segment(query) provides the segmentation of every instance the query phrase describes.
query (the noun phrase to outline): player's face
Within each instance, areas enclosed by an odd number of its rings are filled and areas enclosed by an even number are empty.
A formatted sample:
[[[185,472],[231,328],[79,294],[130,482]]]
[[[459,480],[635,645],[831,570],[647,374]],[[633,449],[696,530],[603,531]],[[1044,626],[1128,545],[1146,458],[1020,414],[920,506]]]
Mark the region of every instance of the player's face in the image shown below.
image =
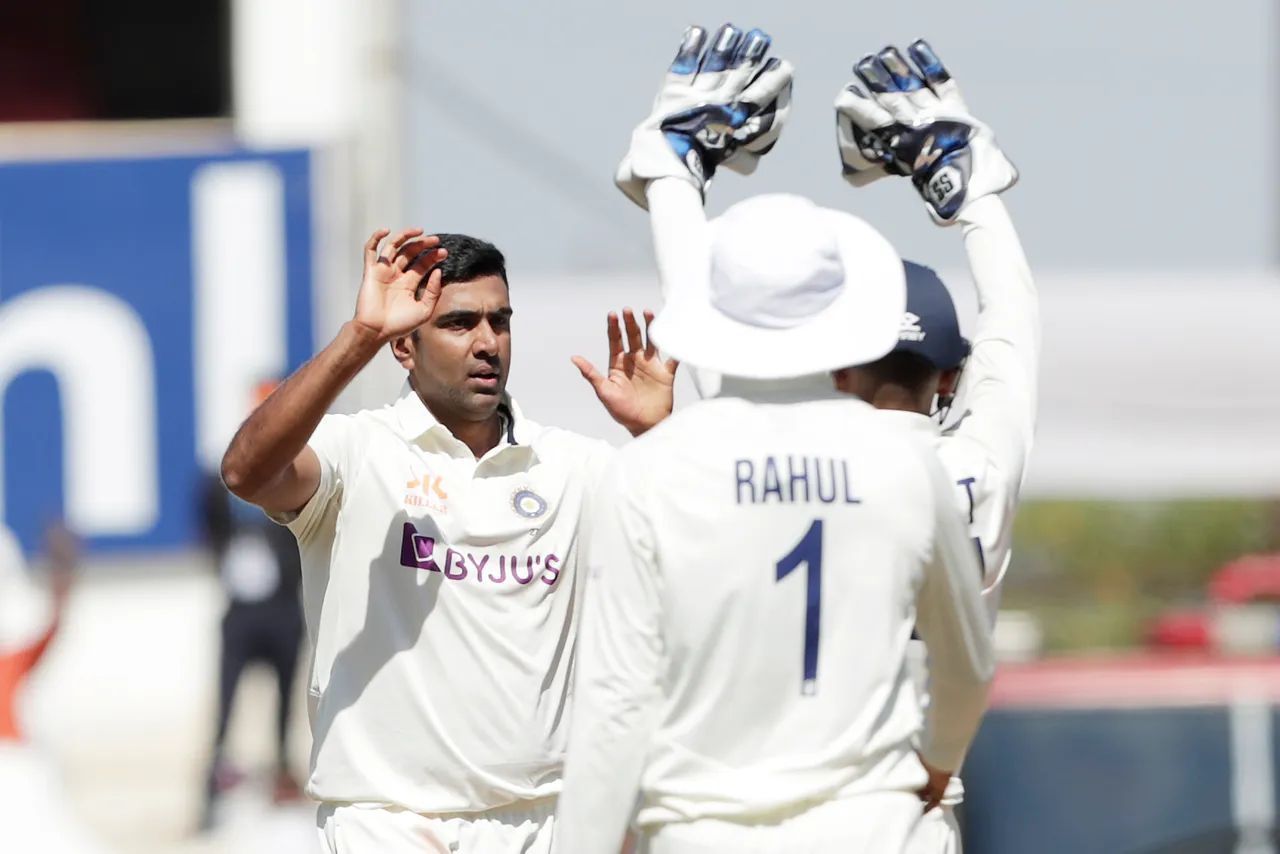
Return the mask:
[[[436,417],[443,422],[457,420],[473,422],[486,420],[494,415],[507,381],[510,359],[510,305],[507,285],[499,276],[485,276],[469,281],[451,283],[443,287],[440,299],[430,321],[418,330],[416,340],[407,341],[412,361],[408,366],[417,392]]]

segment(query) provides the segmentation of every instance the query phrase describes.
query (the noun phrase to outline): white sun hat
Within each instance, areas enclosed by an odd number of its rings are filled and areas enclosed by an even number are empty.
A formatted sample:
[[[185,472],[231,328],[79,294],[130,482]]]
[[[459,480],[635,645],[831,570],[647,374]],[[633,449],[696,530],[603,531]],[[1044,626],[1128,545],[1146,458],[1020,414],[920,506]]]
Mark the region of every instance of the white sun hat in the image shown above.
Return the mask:
[[[876,361],[897,346],[906,300],[903,262],[886,238],[862,220],[848,213],[822,208],[801,196],[779,194],[757,196],[739,203],[708,224],[711,270],[705,287],[678,287],[652,327],[653,340],[669,355],[691,365],[733,376],[762,379],[798,377]]]

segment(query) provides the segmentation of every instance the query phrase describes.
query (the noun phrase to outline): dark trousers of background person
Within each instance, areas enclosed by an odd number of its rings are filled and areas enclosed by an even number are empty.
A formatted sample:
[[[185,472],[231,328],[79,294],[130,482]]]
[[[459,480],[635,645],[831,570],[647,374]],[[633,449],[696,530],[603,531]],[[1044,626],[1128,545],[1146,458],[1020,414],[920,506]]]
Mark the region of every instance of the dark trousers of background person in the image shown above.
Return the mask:
[[[236,783],[239,776],[223,759],[225,740],[237,689],[246,666],[255,663],[264,663],[273,670],[277,687],[276,730],[276,768],[273,799],[279,802],[296,798],[300,794],[288,768],[287,736],[295,677],[301,649],[304,626],[301,608],[295,597],[281,597],[260,602],[248,603],[231,601],[222,621],[218,711],[213,762],[208,775],[205,811],[202,826],[208,829],[213,823],[213,804],[219,794]]]
[[[246,666],[256,662],[265,663],[274,671],[278,685],[277,734],[277,757],[279,770],[288,770],[287,733],[293,686],[301,646],[303,619],[300,606],[294,601],[269,600],[257,603],[231,603],[223,619],[221,633],[221,656],[219,698],[215,751],[222,752],[236,689]]]

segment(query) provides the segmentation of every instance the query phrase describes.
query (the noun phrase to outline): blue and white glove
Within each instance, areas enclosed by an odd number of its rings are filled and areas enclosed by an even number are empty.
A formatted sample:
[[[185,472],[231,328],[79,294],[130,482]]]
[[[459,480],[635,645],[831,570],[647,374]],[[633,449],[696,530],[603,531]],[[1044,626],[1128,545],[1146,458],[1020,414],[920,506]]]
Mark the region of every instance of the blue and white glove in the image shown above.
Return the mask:
[[[693,184],[703,195],[719,165],[748,175],[776,142],[789,112],[793,70],[788,62],[766,57],[771,43],[769,35],[755,28],[747,33],[725,23],[708,43],[706,31],[697,26],[688,29],[650,114],[633,132],[630,146],[617,171],[614,181],[631,200],[647,210],[645,191],[648,181],[664,177],[677,177]]]
[[[927,43],[919,39],[907,48],[914,67],[892,46],[860,60],[853,68],[858,78],[836,96],[837,138],[845,179],[859,187],[890,174],[910,176],[936,223],[943,225],[953,224],[967,205],[979,198],[1004,191],[1018,180],[1017,170],[1000,149],[990,128],[972,116],[950,74]]]

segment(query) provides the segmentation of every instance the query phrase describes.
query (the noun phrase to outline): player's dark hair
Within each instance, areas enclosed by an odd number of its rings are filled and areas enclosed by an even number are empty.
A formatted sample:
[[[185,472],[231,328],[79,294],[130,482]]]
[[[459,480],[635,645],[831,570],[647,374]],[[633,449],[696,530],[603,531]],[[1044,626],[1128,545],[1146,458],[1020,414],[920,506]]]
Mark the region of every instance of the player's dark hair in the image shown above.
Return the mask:
[[[497,247],[486,241],[463,234],[439,233],[441,247],[448,251],[447,257],[437,266],[441,271],[443,285],[474,280],[486,276],[497,276],[508,284],[504,255]]]
[[[877,361],[865,365],[860,369],[875,378],[879,383],[897,386],[905,389],[914,394],[922,393],[941,373],[931,362],[916,353],[904,351],[894,351]]]

